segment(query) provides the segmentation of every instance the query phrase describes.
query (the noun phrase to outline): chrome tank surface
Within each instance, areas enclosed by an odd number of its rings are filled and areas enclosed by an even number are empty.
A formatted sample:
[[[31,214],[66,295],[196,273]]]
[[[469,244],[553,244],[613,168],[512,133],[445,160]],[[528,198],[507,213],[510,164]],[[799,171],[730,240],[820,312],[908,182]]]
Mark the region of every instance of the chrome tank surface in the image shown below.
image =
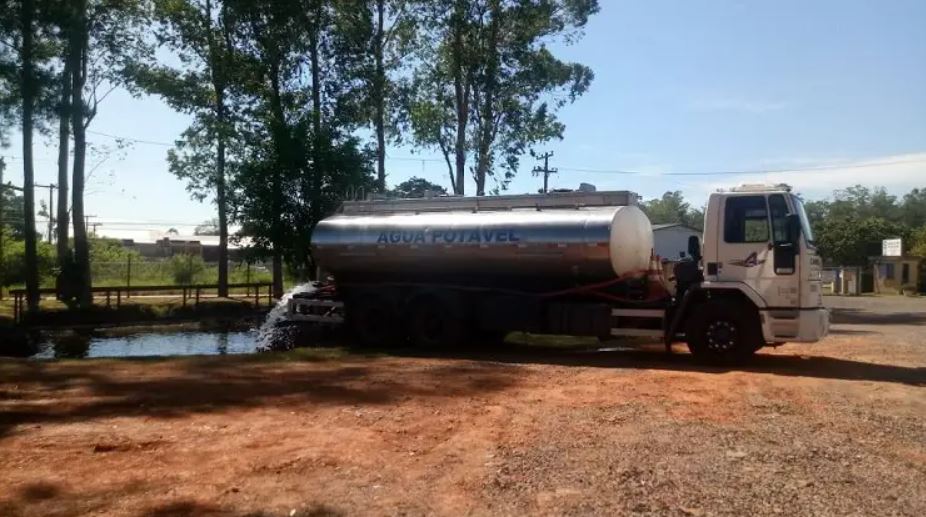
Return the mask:
[[[648,267],[653,245],[651,225],[645,214],[637,206],[620,206],[571,209],[533,210],[528,209],[487,212],[437,212],[372,215],[336,215],[325,219],[317,225],[312,237],[312,254],[320,267],[336,276],[354,274],[400,274],[409,277],[440,274],[457,275],[498,275],[528,277],[567,277],[585,280],[609,279],[617,275],[643,274]]]

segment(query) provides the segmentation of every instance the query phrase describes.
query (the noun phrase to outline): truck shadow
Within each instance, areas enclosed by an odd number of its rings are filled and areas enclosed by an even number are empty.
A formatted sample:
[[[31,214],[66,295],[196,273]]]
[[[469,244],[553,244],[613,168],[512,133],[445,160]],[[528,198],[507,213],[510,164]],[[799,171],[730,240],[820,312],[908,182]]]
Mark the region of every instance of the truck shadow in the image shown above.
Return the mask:
[[[506,345],[496,350],[462,351],[434,354],[408,353],[416,357],[444,357],[509,364],[522,364],[601,368],[653,370],[718,374],[736,371],[792,377],[806,377],[826,379],[897,383],[914,386],[926,386],[926,368],[880,364],[823,356],[765,354],[760,352],[743,365],[715,365],[702,363],[689,353],[679,351],[677,345],[673,354],[666,354],[661,345],[635,345],[631,347],[606,348],[599,347],[575,349],[539,349],[532,347]]]

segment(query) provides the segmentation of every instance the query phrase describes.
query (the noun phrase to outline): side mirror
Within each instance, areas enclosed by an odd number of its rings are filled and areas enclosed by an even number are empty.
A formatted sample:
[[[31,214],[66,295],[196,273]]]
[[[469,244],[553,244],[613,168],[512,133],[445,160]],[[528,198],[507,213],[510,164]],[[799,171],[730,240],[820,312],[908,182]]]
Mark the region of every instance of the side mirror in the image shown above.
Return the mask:
[[[689,236],[687,245],[688,255],[696,262],[700,261],[702,257],[701,254],[701,249],[699,236],[693,235]]]

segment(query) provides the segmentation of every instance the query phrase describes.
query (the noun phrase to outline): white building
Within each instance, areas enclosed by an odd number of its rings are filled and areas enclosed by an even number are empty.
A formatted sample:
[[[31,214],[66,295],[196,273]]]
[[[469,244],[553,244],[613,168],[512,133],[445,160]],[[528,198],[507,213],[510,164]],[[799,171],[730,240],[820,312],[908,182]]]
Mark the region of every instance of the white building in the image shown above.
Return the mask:
[[[689,237],[693,235],[701,239],[702,231],[686,226],[681,223],[670,223],[668,224],[656,224],[652,225],[654,236],[654,249],[656,254],[663,259],[675,262],[682,258],[688,257],[688,243]]]

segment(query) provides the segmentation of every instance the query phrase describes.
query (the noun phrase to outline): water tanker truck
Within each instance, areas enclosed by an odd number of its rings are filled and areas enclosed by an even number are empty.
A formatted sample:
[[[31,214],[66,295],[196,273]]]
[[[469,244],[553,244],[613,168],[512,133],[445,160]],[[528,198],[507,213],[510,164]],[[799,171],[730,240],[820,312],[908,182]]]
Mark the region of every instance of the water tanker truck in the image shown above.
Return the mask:
[[[815,342],[827,334],[829,318],[821,297],[821,264],[801,200],[785,185],[747,186],[711,194],[707,205],[703,238],[691,237],[686,258],[674,264],[673,271],[662,275],[659,257],[653,255],[653,233],[649,219],[636,204],[638,196],[631,192],[560,192],[540,195],[353,201],[343,203],[337,214],[320,221],[312,234],[311,254],[328,280],[288,300],[287,320],[312,325],[344,325],[359,344],[370,346],[405,343],[425,348],[501,341],[510,332],[601,337],[642,336],[661,339],[669,350],[674,341],[686,341],[693,355],[710,360],[743,360],[763,346],[791,342]]]

